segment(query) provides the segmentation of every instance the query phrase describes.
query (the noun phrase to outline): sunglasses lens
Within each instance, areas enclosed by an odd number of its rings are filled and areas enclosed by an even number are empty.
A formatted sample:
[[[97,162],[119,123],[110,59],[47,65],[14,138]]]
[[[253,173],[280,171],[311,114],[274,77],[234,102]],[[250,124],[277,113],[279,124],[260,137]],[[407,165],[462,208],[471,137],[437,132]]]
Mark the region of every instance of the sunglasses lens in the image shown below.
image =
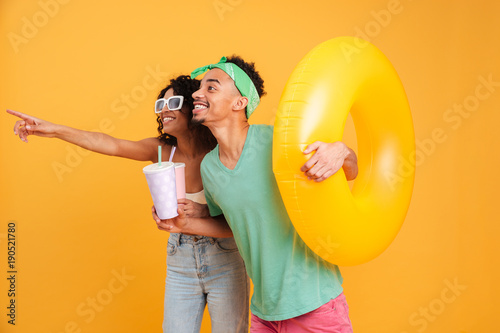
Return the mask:
[[[161,112],[165,105],[165,101],[164,99],[160,99],[156,101],[155,106],[155,113],[161,113]]]
[[[169,99],[169,103],[168,106],[170,110],[177,110],[181,108],[180,102],[180,98],[176,97]]]

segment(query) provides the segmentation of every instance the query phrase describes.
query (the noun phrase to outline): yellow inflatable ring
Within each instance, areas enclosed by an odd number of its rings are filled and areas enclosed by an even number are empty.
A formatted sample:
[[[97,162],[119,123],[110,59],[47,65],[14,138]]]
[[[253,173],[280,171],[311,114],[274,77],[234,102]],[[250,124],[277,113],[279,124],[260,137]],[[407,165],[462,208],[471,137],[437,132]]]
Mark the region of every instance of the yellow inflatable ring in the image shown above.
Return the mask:
[[[281,98],[274,127],[273,148],[273,169],[286,209],[295,228],[302,239],[313,251],[326,260],[337,265],[354,265],[366,262],[376,257],[386,249],[397,235],[408,210],[414,183],[414,166],[410,167],[407,161],[415,151],[414,129],[407,98],[397,73],[387,58],[373,45],[363,40],[352,37],[341,37],[324,42],[309,52],[295,68],[286,85]],[[359,173],[351,191],[342,170],[321,183],[308,180],[299,169],[310,157],[302,153],[306,146],[316,141],[330,142],[341,141],[346,120],[350,111],[357,134]]]

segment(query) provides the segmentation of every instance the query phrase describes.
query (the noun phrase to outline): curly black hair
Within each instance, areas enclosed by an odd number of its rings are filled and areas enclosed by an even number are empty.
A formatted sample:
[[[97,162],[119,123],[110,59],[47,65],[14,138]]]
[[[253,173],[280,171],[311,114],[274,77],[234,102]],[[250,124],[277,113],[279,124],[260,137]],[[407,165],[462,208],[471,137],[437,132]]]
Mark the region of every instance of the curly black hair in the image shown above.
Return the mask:
[[[236,65],[244,71],[250,78],[254,84],[258,93],[259,97],[263,97],[266,93],[264,89],[264,81],[257,70],[255,68],[255,62],[245,62],[241,57],[236,55],[231,55],[233,56],[227,57],[227,62],[232,63]]]
[[[173,89],[175,95],[182,95],[184,98],[184,105],[187,106],[189,111],[188,116],[188,128],[196,139],[197,145],[202,152],[207,152],[213,149],[217,145],[217,141],[209,129],[204,125],[192,123],[193,114],[192,112],[194,108],[192,94],[199,89],[200,81],[195,79],[191,79],[191,77],[186,75],[182,75],[170,80],[169,84],[163,89],[162,89],[158,95],[158,99],[163,98],[167,90]],[[177,138],[167,133],[163,133],[163,123],[159,113],[156,120],[158,124],[158,129],[159,136],[157,137],[161,143],[176,146],[177,144]]]

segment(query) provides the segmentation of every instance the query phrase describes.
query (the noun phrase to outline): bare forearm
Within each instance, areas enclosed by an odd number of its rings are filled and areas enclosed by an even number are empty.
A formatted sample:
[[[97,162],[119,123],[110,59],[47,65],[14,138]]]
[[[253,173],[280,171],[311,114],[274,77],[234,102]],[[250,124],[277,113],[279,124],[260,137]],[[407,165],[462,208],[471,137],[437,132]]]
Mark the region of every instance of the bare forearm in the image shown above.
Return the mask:
[[[56,125],[55,137],[89,150],[103,154],[115,156],[117,152],[117,148],[116,139],[104,133],[86,131],[62,125]]]
[[[357,177],[358,171],[357,157],[355,153],[351,148],[347,147],[348,151],[349,151],[345,159],[342,167],[346,176],[347,180],[353,180]]]
[[[232,237],[233,234],[227,222],[223,216],[216,216],[218,217],[195,218],[188,218],[188,222],[182,230],[183,233],[190,234],[208,236],[208,237],[225,238]]]
[[[69,127],[62,125],[57,125],[55,133],[55,137],[89,150],[102,154],[121,157],[143,161],[151,160],[156,157],[156,148],[159,143],[158,139],[152,138],[139,141],[132,141],[116,138],[104,133],[87,131]]]

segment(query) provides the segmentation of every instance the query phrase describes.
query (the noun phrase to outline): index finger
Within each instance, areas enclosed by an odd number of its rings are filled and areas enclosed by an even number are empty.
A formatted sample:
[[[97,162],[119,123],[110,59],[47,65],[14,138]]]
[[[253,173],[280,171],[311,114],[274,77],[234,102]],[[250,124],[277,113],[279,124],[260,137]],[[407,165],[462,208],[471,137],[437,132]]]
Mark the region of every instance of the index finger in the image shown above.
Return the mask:
[[[305,172],[310,169],[318,162],[318,158],[316,154],[316,152],[301,168],[300,170],[303,172]]]
[[[18,117],[25,120],[27,119],[31,119],[32,117],[26,114],[16,111],[8,109],[5,111],[10,114]]]
[[[152,216],[155,221],[158,222],[160,221],[160,219],[157,214],[156,211],[155,207],[153,205],[152,210]]]

